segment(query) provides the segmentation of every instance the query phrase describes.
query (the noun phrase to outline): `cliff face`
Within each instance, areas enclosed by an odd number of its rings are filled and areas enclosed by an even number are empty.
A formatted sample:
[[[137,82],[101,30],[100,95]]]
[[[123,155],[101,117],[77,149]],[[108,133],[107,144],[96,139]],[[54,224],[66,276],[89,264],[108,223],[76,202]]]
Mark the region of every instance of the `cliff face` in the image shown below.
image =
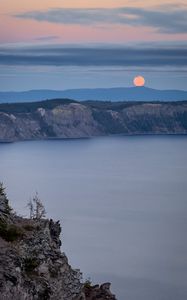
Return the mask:
[[[118,134],[187,134],[187,102],[156,103],[122,102],[118,103],[102,102],[95,102],[93,101],[80,103],[69,100],[50,100],[48,101],[29,103],[0,105],[0,141],[10,141],[32,139],[57,138],[71,138],[88,137],[101,135]]]
[[[116,298],[110,293],[109,284],[94,287],[88,286],[84,286],[81,282],[81,274],[79,270],[73,270],[69,264],[66,255],[60,251],[61,242],[59,238],[61,228],[59,223],[52,220],[42,219],[38,220],[34,219],[27,219],[19,217],[12,213],[7,200],[4,190],[0,186],[0,299],[7,300],[45,300],[49,299],[54,300],[91,300],[96,298],[101,300],[108,299],[115,300]]]
[[[71,103],[67,105],[58,105],[51,109],[46,109],[42,107],[37,108],[36,110],[28,113],[8,113],[0,112],[0,140],[18,140],[31,139],[54,138],[68,138],[86,137],[91,136],[100,135],[102,131],[98,126],[98,122],[94,120],[91,109],[83,105],[76,103]]]

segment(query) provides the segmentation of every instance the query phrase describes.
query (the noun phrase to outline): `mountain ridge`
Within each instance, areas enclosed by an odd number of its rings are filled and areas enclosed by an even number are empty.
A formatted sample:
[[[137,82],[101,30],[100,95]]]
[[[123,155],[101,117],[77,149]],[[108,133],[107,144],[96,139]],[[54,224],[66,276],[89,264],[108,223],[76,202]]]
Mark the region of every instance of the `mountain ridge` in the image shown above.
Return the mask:
[[[62,98],[66,98],[73,99],[79,101],[93,100],[108,101],[183,101],[187,100],[187,91],[181,90],[163,90],[155,89],[147,87],[114,87],[110,88],[96,88],[76,89],[58,90],[42,89],[36,90],[20,91],[0,92],[0,103],[6,103],[34,101],[39,101],[49,99]]]
[[[187,101],[165,102],[130,102],[88,101],[82,102],[66,99],[56,99],[37,102],[25,103],[18,103],[0,104],[0,142],[25,140],[58,139],[71,138],[81,138],[97,136],[105,136],[115,134],[138,135],[147,134],[187,134]]]

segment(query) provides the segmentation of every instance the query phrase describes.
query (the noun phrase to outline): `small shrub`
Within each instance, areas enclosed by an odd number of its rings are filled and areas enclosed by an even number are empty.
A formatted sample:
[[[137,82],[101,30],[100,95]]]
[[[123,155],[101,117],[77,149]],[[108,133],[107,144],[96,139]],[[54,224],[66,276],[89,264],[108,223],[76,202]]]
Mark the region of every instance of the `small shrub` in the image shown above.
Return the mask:
[[[84,288],[91,288],[92,283],[90,278],[89,278],[85,280],[84,284]]]
[[[24,267],[26,272],[28,273],[32,273],[37,266],[38,268],[39,263],[37,259],[38,258],[33,257],[31,258],[26,258],[24,262]]]
[[[7,235],[6,240],[8,241],[12,241],[12,242],[22,237],[23,235],[23,230],[19,227],[15,225],[10,225],[9,227],[8,225],[7,231]]]
[[[27,205],[28,209],[29,207],[30,219],[42,220],[41,219],[46,217],[46,211],[44,206],[42,202],[38,196],[38,193],[36,193],[36,195],[32,198],[34,199],[30,199]]]
[[[1,221],[0,222],[0,236],[5,240],[9,242],[12,242],[22,237],[23,235],[23,230],[19,227],[13,224],[11,225],[7,225],[5,222]]]
[[[0,235],[3,239],[4,237],[5,235],[6,237],[7,225],[7,224],[1,220],[0,221]]]

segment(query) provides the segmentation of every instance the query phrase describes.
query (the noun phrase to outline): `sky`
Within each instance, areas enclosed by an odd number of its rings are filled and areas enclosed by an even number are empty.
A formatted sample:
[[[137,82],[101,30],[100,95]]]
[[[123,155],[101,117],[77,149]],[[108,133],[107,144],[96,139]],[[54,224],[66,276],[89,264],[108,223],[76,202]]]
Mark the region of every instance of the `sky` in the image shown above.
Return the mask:
[[[0,87],[0,91],[40,89],[57,89],[105,87],[132,86],[134,76],[141,75],[145,77],[146,86],[161,89],[180,89],[187,90],[187,2],[178,0],[143,0],[70,0],[66,1],[62,0],[1,0],[0,5]]]

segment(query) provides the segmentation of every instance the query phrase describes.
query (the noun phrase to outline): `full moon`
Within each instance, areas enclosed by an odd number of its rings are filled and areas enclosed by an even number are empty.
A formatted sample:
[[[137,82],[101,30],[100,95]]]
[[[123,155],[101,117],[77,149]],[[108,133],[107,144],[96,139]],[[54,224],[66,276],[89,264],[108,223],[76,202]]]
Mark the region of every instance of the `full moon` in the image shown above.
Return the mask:
[[[145,80],[143,76],[137,76],[135,77],[133,82],[135,86],[139,87],[144,86],[145,82]]]

